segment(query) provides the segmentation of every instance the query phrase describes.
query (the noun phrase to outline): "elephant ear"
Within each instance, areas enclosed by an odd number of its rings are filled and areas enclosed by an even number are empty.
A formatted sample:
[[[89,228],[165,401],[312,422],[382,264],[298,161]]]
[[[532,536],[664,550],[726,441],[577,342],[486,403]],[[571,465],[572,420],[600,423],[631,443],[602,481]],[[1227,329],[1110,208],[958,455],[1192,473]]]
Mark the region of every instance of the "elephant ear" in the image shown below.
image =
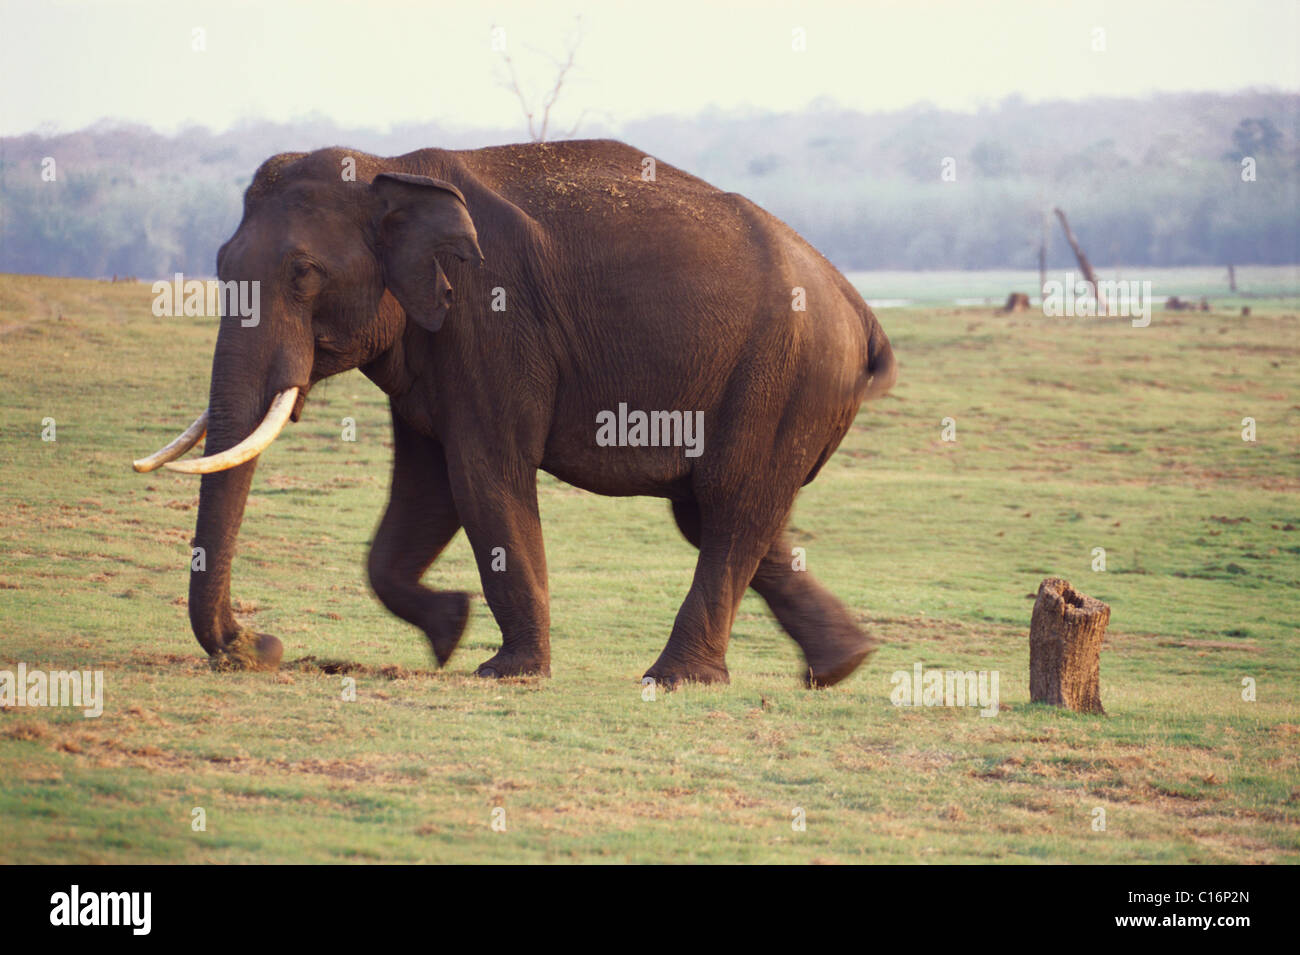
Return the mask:
[[[386,286],[390,289],[410,319],[429,331],[436,331],[441,327],[454,300],[452,286],[434,257],[437,252],[450,252],[461,260],[482,264],[483,257],[464,196],[453,184],[424,176],[395,173],[382,173],[373,180],[371,188],[379,201],[377,233]]]

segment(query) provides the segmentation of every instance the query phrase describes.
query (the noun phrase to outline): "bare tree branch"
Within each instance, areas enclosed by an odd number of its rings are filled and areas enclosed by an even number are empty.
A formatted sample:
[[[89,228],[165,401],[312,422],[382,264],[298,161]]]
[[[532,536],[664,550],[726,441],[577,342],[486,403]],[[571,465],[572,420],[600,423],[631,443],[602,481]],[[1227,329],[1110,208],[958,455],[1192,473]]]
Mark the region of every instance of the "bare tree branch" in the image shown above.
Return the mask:
[[[550,113],[561,92],[566,76],[573,66],[578,44],[574,43],[570,48],[567,59],[560,68],[553,88],[544,102],[539,141],[545,141],[546,135],[548,129]]]
[[[564,138],[569,139],[573,138],[582,122],[591,111],[588,109],[584,109],[579,115],[579,117],[565,135]]]
[[[529,136],[533,141],[537,141],[534,125],[534,115],[527,98],[520,85],[513,60],[507,49],[501,51],[502,57],[508,68],[510,82],[506,86],[514,93],[518,100],[527,120]],[[492,31],[496,30],[497,26],[493,24]]]
[[[541,102],[540,127],[537,118],[536,111],[522,87],[514,61],[507,50],[501,50],[501,56],[508,70],[509,82],[501,84],[513,93],[518,100],[527,122],[529,138],[535,142],[545,142],[549,130],[552,110],[558,100],[567,77],[575,64],[577,51],[582,42],[581,17],[578,17],[567,45],[567,56],[562,62],[539,50],[533,51],[552,60],[558,71],[553,87]],[[573,137],[587,112],[585,109],[566,136]],[[493,23],[492,31],[498,27]]]

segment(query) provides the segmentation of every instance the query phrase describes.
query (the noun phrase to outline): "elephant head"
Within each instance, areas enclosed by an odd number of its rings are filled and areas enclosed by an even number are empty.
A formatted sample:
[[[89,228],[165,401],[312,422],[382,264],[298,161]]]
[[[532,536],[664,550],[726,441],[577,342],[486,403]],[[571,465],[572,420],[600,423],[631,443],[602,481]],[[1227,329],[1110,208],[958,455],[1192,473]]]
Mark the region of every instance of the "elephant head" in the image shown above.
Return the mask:
[[[241,300],[255,302],[254,314],[223,314],[217,338],[207,410],[177,439],[156,454],[134,462],[138,472],[162,467],[203,476],[194,546],[203,549],[203,560],[192,561],[188,611],[195,636],[217,664],[244,667],[276,666],[283,648],[274,637],[240,631],[230,603],[230,567],[257,458],[291,418],[297,421],[310,388],[320,379],[376,361],[404,333],[407,320],[432,333],[442,327],[453,301],[452,286],[435,256],[447,251],[463,261],[483,262],[476,232],[464,194],[451,183],[423,176],[374,171],[370,181],[343,181],[337,160],[327,155],[282,154],[262,164],[246,193],[242,223],[217,254],[217,272],[228,302],[234,299],[233,290],[256,289]],[[178,461],[207,431],[203,458]],[[380,306],[387,289],[400,307]]]

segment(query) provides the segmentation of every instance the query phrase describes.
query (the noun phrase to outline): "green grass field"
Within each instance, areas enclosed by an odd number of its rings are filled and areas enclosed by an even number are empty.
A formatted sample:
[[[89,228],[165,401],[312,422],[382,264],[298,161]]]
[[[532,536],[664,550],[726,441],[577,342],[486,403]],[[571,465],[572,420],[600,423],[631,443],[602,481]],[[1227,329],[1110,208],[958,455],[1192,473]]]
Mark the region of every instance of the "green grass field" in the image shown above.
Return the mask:
[[[795,510],[793,535],[815,573],[885,644],[850,681],[823,693],[799,687],[799,654],[753,595],[741,607],[729,656],[732,684],[642,699],[639,676],[661,650],[693,572],[694,550],[679,537],[662,500],[597,498],[541,476],[553,609],[553,679],[488,684],[471,675],[500,637],[480,597],[463,644],[446,671],[436,671],[421,635],[385,611],[368,591],[363,570],[368,541],[386,501],[391,442],[385,397],[356,372],[317,387],[303,417],[263,456],[233,568],[236,606],[245,622],[286,642],[279,674],[213,674],[191,634],[184,602],[199,480],[170,472],[135,475],[129,461],[171,439],[205,405],[215,324],[209,319],[151,317],[149,286],[0,275],[0,668],[104,669],[105,713],[10,707],[0,711],[0,862],[817,862],[1268,863],[1300,860],[1300,453],[1300,326],[1294,300],[1251,300],[1252,312],[1156,313],[1144,330],[1120,321],[994,315],[992,308],[907,308],[880,313],[902,364],[895,393],[869,407]],[[1028,625],[1033,593],[1045,576],[1060,575],[1113,607],[1102,663],[1103,716],[1083,716],[1028,703]],[[894,707],[890,675],[920,662],[932,668],[1000,671],[1001,713],[986,719],[972,709]],[[428,575],[434,586],[480,591],[463,535]],[[356,442],[341,441],[343,417],[356,419]],[[1256,419],[1257,441],[1242,441],[1242,418]],[[957,441],[940,440],[943,418],[955,419]],[[57,441],[42,441],[42,419],[54,418]],[[1092,570],[1095,547],[1105,548],[1107,570]],[[356,680],[356,701],[343,700],[344,677]]]

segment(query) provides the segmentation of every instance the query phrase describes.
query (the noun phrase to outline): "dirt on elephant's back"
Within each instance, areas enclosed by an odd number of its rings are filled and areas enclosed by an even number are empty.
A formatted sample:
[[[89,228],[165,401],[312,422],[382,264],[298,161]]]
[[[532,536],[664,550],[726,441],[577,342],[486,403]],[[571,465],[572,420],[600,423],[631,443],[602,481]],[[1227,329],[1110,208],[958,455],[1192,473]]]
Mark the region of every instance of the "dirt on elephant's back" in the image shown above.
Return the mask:
[[[726,215],[725,192],[627,144],[611,140],[579,140],[559,143],[521,144],[466,151],[459,155],[476,175],[534,218],[544,219],[549,211],[606,216],[635,211],[638,216],[669,213],[703,222]]]

